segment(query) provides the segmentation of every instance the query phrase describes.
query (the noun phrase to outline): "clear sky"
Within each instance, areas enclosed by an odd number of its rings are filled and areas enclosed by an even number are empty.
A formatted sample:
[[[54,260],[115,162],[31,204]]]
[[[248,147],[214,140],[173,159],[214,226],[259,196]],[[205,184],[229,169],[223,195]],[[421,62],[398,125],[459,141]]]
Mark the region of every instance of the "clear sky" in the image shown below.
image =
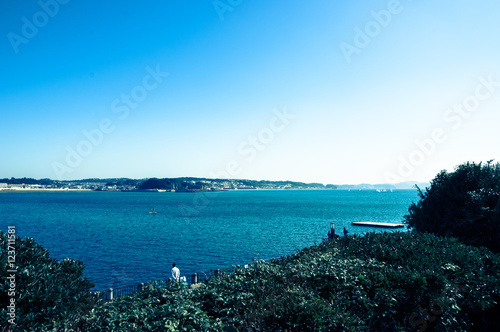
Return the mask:
[[[500,2],[492,0],[397,1],[265,0],[128,1],[62,0],[20,1],[7,0],[0,3],[0,176],[63,179],[122,177],[136,178],[189,176],[301,181],[340,184],[429,181],[440,171],[468,161],[500,160],[500,24]]]

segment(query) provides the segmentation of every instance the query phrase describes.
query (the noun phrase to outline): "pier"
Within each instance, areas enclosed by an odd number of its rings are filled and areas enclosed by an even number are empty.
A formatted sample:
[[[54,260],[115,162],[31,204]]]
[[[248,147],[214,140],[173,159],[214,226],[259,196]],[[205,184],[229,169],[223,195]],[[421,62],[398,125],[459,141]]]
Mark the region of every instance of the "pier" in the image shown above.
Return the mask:
[[[389,223],[375,222],[352,222],[351,225],[356,226],[378,227],[385,228],[402,228],[406,225],[402,224]]]

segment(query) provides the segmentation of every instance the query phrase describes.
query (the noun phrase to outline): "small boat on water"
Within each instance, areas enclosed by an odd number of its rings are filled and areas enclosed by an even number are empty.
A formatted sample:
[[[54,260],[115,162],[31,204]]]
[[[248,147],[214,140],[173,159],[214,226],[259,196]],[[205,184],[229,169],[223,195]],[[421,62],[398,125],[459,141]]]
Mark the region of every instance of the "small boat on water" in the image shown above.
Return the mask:
[[[156,212],[154,208],[153,207],[152,211],[149,212],[149,214],[156,214]]]

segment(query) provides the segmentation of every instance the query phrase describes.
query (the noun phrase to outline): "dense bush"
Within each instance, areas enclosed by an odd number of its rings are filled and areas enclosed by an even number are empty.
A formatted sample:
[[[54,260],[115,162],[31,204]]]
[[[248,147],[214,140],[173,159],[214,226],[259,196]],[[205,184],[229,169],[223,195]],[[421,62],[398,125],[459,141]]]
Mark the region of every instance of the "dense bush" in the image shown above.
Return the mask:
[[[224,274],[191,291],[177,284],[162,290],[151,286],[143,291],[111,303],[102,303],[77,324],[81,331],[121,331],[125,330],[148,331],[330,331],[355,331],[366,330],[379,331],[416,330],[477,331],[493,330],[499,325],[500,258],[486,249],[466,246],[454,239],[413,232],[399,233],[369,234],[363,237],[349,236],[301,250],[297,254],[268,262],[259,261],[245,269],[238,269],[232,274]]]
[[[139,292],[105,304],[89,291],[93,285],[82,276],[83,263],[66,259],[58,262],[50,257],[47,251],[30,239],[16,238],[17,263],[16,288],[16,330],[23,331],[257,331],[357,331],[361,330],[382,331],[442,331],[481,331],[496,330],[500,322],[500,258],[485,248],[476,248],[459,243],[456,239],[415,232],[371,234],[363,236],[349,236],[301,250],[296,254],[267,262],[257,261],[247,269],[237,268],[234,273],[221,275],[192,290],[175,283],[164,289],[151,284]],[[6,233],[0,233],[2,252],[1,258],[2,280],[0,292],[2,323],[6,322],[7,280]]]
[[[164,288],[159,288],[152,284],[147,286],[141,291],[129,296],[120,297],[113,302],[103,303],[97,307],[86,317],[82,318],[76,327],[80,331],[187,331],[191,330],[200,331],[210,330],[215,331],[220,331],[221,324],[202,310],[200,303],[196,302],[192,292],[186,287],[176,283]]]
[[[500,164],[489,163],[485,164],[466,163],[457,167],[455,171],[450,173],[443,171],[436,176],[427,190],[419,190],[420,201],[411,205],[409,209],[409,213],[405,218],[410,228],[423,232],[431,232],[439,235],[456,237],[465,243],[477,246],[485,246],[496,253],[500,253]]]
[[[31,238],[23,238],[15,237],[15,247],[17,271],[15,275],[15,287],[10,288],[11,282],[6,278],[12,274],[6,271],[13,269],[8,265],[8,233],[0,232],[0,271],[2,278],[0,285],[0,315],[3,328],[12,326],[8,323],[7,306],[11,298],[15,298],[16,322],[15,331],[43,331],[65,326],[71,327],[73,322],[81,315],[87,314],[99,301],[99,297],[89,291],[94,285],[83,276],[84,266],[82,262],[68,259],[57,261],[49,256],[48,251],[38,244]],[[13,297],[9,295],[11,289],[16,289]]]

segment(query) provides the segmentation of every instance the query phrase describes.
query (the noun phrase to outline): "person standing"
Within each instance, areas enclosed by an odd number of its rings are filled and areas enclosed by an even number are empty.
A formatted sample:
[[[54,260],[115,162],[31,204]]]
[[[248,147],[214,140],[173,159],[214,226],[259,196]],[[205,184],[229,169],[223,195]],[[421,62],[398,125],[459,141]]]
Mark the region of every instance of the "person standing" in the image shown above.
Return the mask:
[[[333,240],[335,237],[335,226],[334,222],[331,222],[331,227],[328,233],[328,240]]]
[[[344,228],[343,230],[344,236],[347,236],[348,232],[345,227]]]
[[[173,263],[172,266],[171,275],[172,273],[172,278],[176,281],[178,282],[180,278],[180,270],[176,267],[176,263]]]

